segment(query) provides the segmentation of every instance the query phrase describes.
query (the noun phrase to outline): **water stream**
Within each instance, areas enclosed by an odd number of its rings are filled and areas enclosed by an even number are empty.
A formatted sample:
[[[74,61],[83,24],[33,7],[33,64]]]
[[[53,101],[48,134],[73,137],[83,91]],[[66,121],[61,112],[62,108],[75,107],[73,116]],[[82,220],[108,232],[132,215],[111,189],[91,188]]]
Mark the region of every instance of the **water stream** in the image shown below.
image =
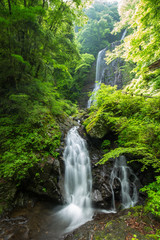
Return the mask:
[[[85,140],[78,134],[78,127],[73,127],[68,132],[66,140],[66,145],[63,156],[65,164],[65,176],[64,181],[65,201],[66,201],[65,205],[53,209],[39,205],[40,206],[35,207],[33,212],[26,211],[22,215],[27,217],[21,220],[25,221],[29,220],[23,235],[32,236],[32,237],[28,239],[41,240],[45,240],[43,239],[52,240],[63,239],[63,235],[71,231],[85,223],[92,220],[95,209],[92,208],[92,202],[91,198],[92,192],[92,180],[91,165],[88,151],[87,149]],[[110,178],[110,184],[112,195],[112,208],[110,211],[102,210],[95,210],[97,211],[107,213],[116,213],[114,187],[115,181],[118,181],[121,187],[121,198],[122,208],[128,208],[134,206],[138,200],[138,192],[136,186],[138,179],[131,169],[127,166],[125,157],[123,156],[116,159]],[[105,57],[106,48],[99,52],[97,59],[96,72],[96,79],[92,97],[88,100],[88,109],[94,101],[95,95],[99,88],[106,68]],[[122,38],[124,38],[127,30],[124,31]],[[17,215],[13,216],[17,218]],[[13,232],[12,228],[10,231]]]
[[[92,185],[92,178],[90,162],[89,154],[87,149],[85,140],[79,135],[78,131],[78,127],[74,127],[69,130],[66,139],[66,145],[63,156],[65,164],[65,177],[64,182],[65,198],[66,204],[60,206],[53,210],[50,219],[50,225],[47,225],[47,230],[48,234],[46,239],[52,240],[63,239],[63,235],[73,230],[92,219],[94,211],[92,207],[91,201]],[[40,240],[44,238],[44,233],[40,234],[36,240]]]
[[[87,149],[85,140],[78,134],[78,127],[74,127],[67,133],[66,146],[64,151],[65,173],[65,184],[64,182],[66,204],[62,206],[58,206],[57,208],[53,208],[53,203],[38,204],[33,208],[27,209],[23,209],[12,214],[11,218],[2,220],[1,225],[3,229],[0,229],[7,240],[10,235],[12,235],[16,237],[13,239],[52,240],[64,239],[64,235],[72,231],[92,219],[95,212],[102,212],[107,214],[112,213],[116,213],[115,195],[114,191],[115,187],[115,181],[118,181],[121,188],[121,196],[122,208],[128,208],[135,205],[138,200],[138,192],[136,187],[138,180],[136,176],[130,168],[126,164],[126,160],[124,156],[117,158],[111,173],[110,179],[110,183],[112,194],[112,207],[110,211],[103,210],[99,210],[92,208],[92,202],[91,198],[92,192],[92,178],[89,154]]]
[[[92,96],[90,97],[88,101],[87,108],[91,108],[90,107],[95,100],[96,93],[99,89],[102,81],[102,77],[105,69],[106,67],[106,63],[104,59],[105,57],[106,48],[104,49],[103,49],[98,53],[96,65],[96,72],[95,85],[94,87]]]
[[[121,194],[120,192],[121,198],[121,204],[123,209],[129,208],[135,206],[135,205],[138,201],[138,195],[137,184],[139,181],[137,177],[133,172],[131,168],[128,166],[127,165],[125,156],[120,156],[120,157],[116,159],[114,166],[112,170],[110,179],[110,183],[112,194],[112,207],[114,210],[116,209],[115,204],[115,195],[113,187],[116,179],[119,183],[121,188]]]
[[[65,171],[65,193],[66,197],[67,205],[61,212],[62,216],[64,214],[63,218],[70,219],[72,220],[66,230],[67,231],[71,231],[72,229],[77,227],[92,219],[93,214],[93,210],[91,204],[92,180],[90,161],[88,152],[85,141],[78,133],[77,128],[79,127],[73,127],[68,133],[66,141],[66,146],[64,151]]]
[[[96,94],[100,87],[102,82],[104,82],[105,74],[106,68],[107,70],[107,65],[105,60],[105,56],[106,52],[108,49],[108,47],[105,48],[99,51],[97,58],[96,65],[96,73],[94,89],[93,88],[92,94],[88,101],[87,106],[87,108],[90,108],[91,106],[95,101]],[[112,86],[116,85],[120,84],[121,73],[119,70],[118,66],[120,65],[119,58],[116,59],[118,60],[113,60],[109,66],[111,71],[111,73],[109,70],[108,75],[107,73],[109,79],[112,78],[112,81],[107,83],[107,85],[111,85]],[[126,36],[127,32],[127,27],[122,34],[121,40],[119,41],[118,41],[111,43],[111,52],[117,45],[121,44],[121,41],[123,41]],[[114,79],[112,75],[112,74],[114,74]],[[117,69],[116,67],[117,64]]]
[[[121,41],[124,40],[125,37],[127,33],[127,28],[126,28],[123,33],[121,39]]]

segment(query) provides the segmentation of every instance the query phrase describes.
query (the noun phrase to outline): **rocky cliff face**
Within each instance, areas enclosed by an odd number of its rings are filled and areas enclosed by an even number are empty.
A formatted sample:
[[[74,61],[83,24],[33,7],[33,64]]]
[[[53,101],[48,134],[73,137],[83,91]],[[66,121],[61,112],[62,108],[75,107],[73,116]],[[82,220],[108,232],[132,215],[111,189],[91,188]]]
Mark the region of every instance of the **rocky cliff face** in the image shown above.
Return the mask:
[[[92,92],[94,87],[95,81],[96,66],[96,62],[94,62],[89,73],[88,74],[83,87],[82,89],[80,98],[78,99],[78,103],[80,108],[87,108],[87,103],[89,98],[88,94],[90,93],[88,92]]]
[[[121,68],[124,64],[124,62],[121,58],[117,58],[114,60],[109,64],[108,65],[106,64],[102,78],[102,83],[113,86],[117,85],[117,89],[121,89],[124,81],[122,72]],[[114,50],[116,46],[120,45],[121,43],[122,42],[118,41],[111,44],[110,49],[112,51]]]
[[[97,163],[102,159],[104,153],[103,152],[101,148],[102,138],[97,138],[97,135],[92,136],[86,133],[85,129],[82,126],[79,130],[80,135],[86,140],[88,144],[88,148],[91,161],[92,177],[93,184],[92,189],[92,198],[93,204],[95,207],[106,208],[110,209],[111,205],[112,194],[109,182],[110,182],[110,177],[114,162],[114,159],[109,160],[106,165],[101,165]],[[118,182],[116,185],[115,183],[114,189],[118,191],[118,188],[120,191],[120,186]]]
[[[112,86],[117,85],[117,89],[121,89],[125,81],[124,76],[123,76],[121,67],[124,65],[124,61],[120,58],[118,58],[114,60],[109,64],[107,66],[105,59],[105,54],[107,50],[109,50],[113,51],[115,48],[117,46],[121,44],[121,41],[117,41],[113,43],[112,43],[110,47],[109,48],[107,47],[100,52],[104,51],[103,52],[101,55],[101,61],[100,66],[101,64],[101,69],[103,69],[102,74],[101,72],[102,77],[101,78],[101,82],[107,85],[111,85]],[[87,103],[89,99],[88,94],[90,92],[92,92],[95,86],[96,74],[96,61],[92,66],[91,70],[86,79],[84,86],[82,90],[81,96],[78,101],[79,105],[81,108],[85,108],[87,107]]]

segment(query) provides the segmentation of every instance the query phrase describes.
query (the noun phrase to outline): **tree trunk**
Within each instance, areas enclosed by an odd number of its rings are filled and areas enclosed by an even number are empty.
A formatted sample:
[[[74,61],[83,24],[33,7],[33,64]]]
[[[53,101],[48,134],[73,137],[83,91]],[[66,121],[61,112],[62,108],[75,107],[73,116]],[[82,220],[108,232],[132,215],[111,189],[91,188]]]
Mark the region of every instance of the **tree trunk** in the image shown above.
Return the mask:
[[[43,9],[45,5],[45,0],[43,0]]]
[[[8,0],[9,11],[10,15],[12,14],[11,9],[11,4],[10,0]]]

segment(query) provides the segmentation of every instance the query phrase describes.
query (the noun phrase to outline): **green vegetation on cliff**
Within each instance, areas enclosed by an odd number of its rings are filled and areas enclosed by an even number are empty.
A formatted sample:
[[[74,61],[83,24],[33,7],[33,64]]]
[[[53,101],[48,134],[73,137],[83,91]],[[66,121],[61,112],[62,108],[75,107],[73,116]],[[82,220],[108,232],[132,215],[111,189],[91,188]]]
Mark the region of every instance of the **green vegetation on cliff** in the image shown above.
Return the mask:
[[[124,40],[121,46],[117,47],[113,53],[108,52],[106,55],[107,62],[109,62],[119,55],[127,61],[129,61],[135,64],[134,71],[136,74],[136,76],[126,88],[125,91],[130,92],[156,95],[160,93],[158,90],[160,86],[160,50],[159,46],[160,38],[160,20],[159,16],[160,0],[131,0],[127,1],[125,0],[121,0],[119,6],[120,22],[116,23],[114,30],[117,33],[123,29],[127,29],[127,35]]]
[[[116,90],[116,87],[107,86],[102,83],[101,87],[96,96],[97,100],[90,110],[90,116],[85,122],[87,132],[93,137],[98,138],[103,138],[114,136],[115,140],[113,146],[115,147],[105,152],[107,152],[99,163],[104,164],[108,160],[125,154],[131,163],[137,161],[142,164],[142,171],[147,168],[154,169],[155,175],[158,175],[160,171],[160,97],[147,97],[134,95],[125,93],[121,90]],[[147,191],[150,199],[148,203],[151,208],[150,209],[153,213],[160,216],[160,211],[158,210],[160,206],[159,201],[160,197],[159,192],[160,190],[158,185],[159,177],[156,182],[143,189]],[[108,149],[109,145],[104,142],[102,146]]]

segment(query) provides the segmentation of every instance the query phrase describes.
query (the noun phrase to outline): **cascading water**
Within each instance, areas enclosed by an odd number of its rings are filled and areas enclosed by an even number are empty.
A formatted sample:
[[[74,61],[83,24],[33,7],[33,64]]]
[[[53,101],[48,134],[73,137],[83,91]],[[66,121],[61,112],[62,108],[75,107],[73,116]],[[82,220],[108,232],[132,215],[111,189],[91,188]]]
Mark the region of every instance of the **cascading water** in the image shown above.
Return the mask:
[[[68,132],[67,141],[67,145],[64,152],[65,168],[65,185],[66,199],[68,204],[74,204],[83,210],[85,209],[85,213],[88,212],[90,216],[91,210],[91,200],[92,182],[92,178],[91,171],[89,154],[88,153],[84,139],[82,139],[78,133],[77,128],[78,127],[74,127]]]
[[[120,58],[118,58],[114,60],[108,65],[106,64],[105,57],[106,52],[108,49],[108,47],[107,47],[103,49],[98,53],[96,65],[96,74],[95,83],[92,96],[89,99],[87,104],[87,108],[90,108],[93,102],[95,102],[95,99],[96,93],[99,89],[102,82],[103,82],[107,85],[111,85],[112,86],[117,85],[117,89],[120,89],[122,86],[122,79],[121,72],[119,68],[121,65],[120,61],[121,62]],[[125,29],[123,33],[120,41],[117,41],[113,43],[111,43],[110,49],[111,51],[117,46],[121,44],[121,41],[123,41],[127,33],[127,29]]]
[[[77,130],[78,127],[73,127],[68,133],[66,141],[66,146],[64,151],[65,171],[65,194],[67,205],[64,207],[54,215],[55,219],[59,222],[64,226],[63,234],[69,232],[83,224],[88,221],[92,219],[93,214],[93,210],[91,204],[92,180],[90,160],[86,145],[85,140],[80,137]]]
[[[127,28],[126,28],[123,33],[121,39],[121,41],[124,40],[125,37],[127,33]]]
[[[96,65],[96,74],[95,85],[93,91],[94,95],[93,93],[92,95],[89,99],[88,101],[87,108],[90,108],[91,104],[94,102],[94,98],[96,94],[97,91],[99,90],[101,82],[102,82],[102,78],[106,65],[106,63],[104,59],[105,57],[106,48],[102,50],[98,53]]]
[[[133,172],[131,168],[127,166],[125,156],[120,156],[120,157],[116,159],[114,166],[112,170],[110,179],[110,183],[112,194],[112,206],[114,210],[116,209],[115,204],[115,196],[113,188],[115,180],[119,181],[121,188],[121,200],[122,208],[125,209],[131,207],[133,207],[138,201],[138,193],[137,186],[136,186],[139,181],[137,177]]]

